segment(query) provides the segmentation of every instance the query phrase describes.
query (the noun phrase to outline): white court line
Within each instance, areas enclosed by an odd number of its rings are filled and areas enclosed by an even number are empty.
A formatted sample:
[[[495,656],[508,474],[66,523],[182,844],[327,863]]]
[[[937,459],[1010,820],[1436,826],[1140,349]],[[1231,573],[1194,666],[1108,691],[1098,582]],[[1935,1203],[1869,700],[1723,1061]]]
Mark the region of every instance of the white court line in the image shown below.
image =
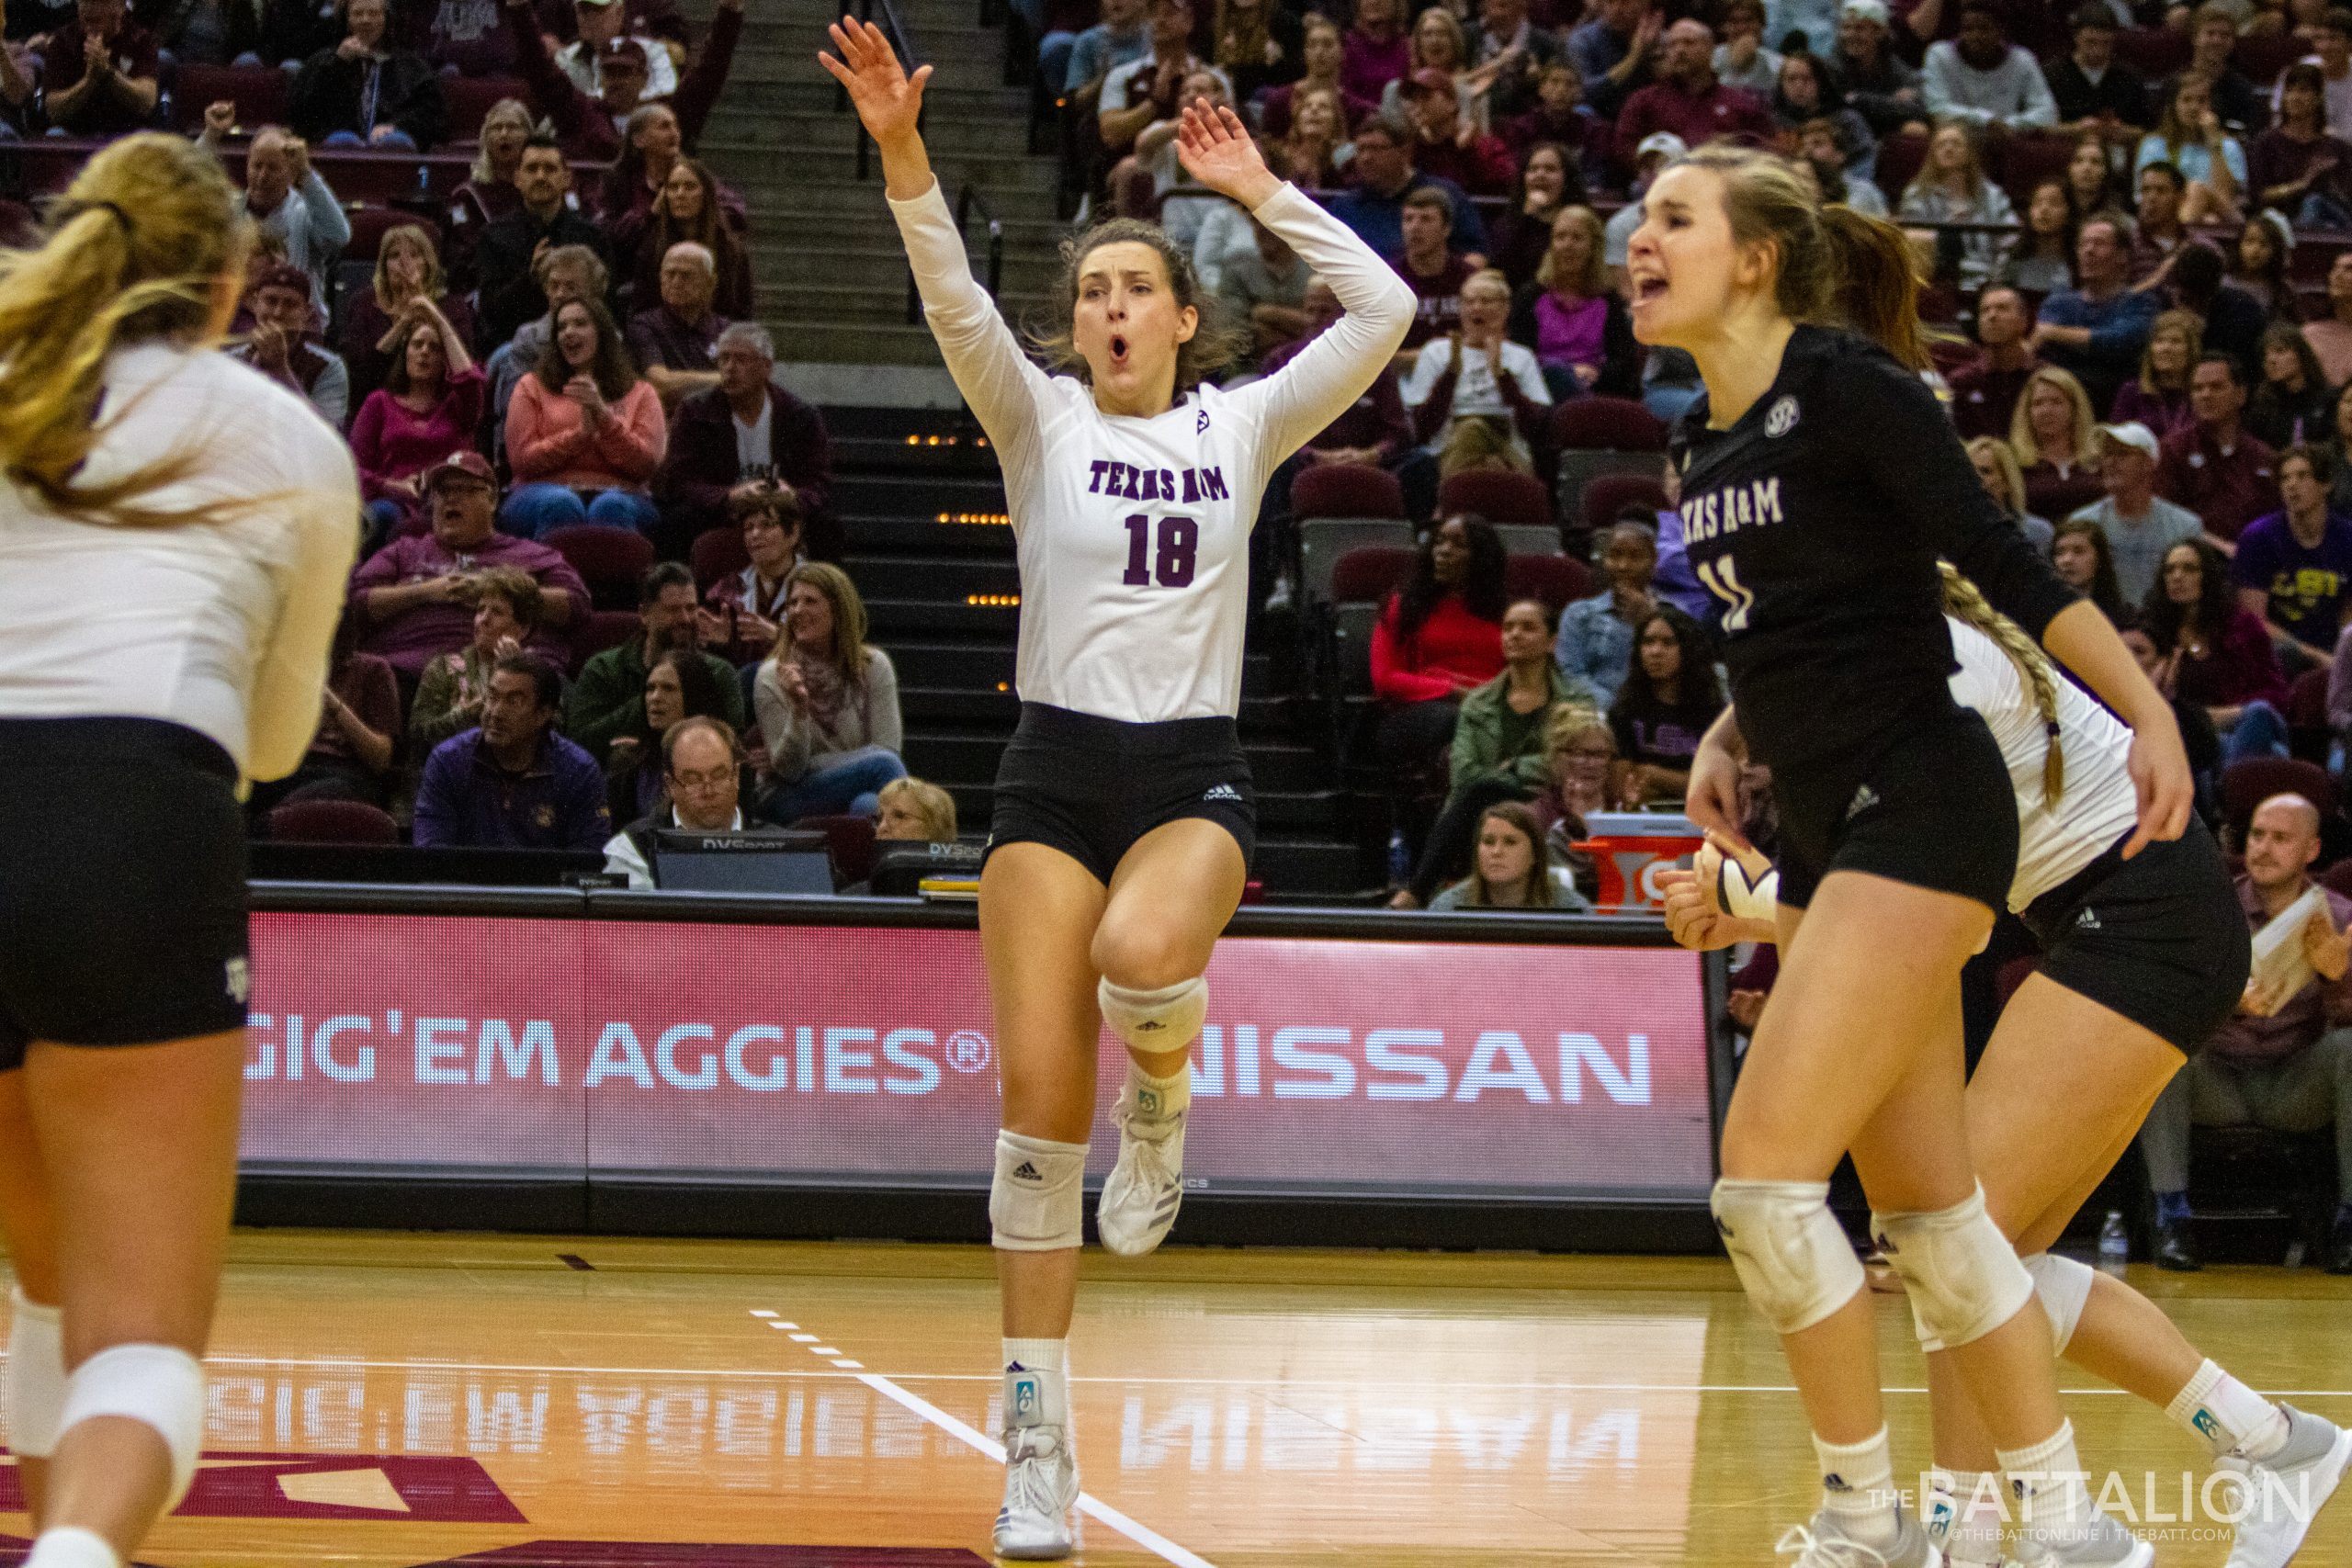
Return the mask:
[[[1002,1445],[884,1376],[868,1372],[858,1374],[859,1381],[1001,1464],[1006,1455]],[[1214,1564],[1089,1494],[1080,1493],[1078,1511],[1099,1520],[1178,1568],[1215,1568]]]
[[[824,1372],[704,1368],[486,1362],[424,1359],[401,1360],[211,1355],[205,1359],[208,1365],[383,1371],[514,1372],[589,1375],[757,1380],[831,1375]],[[1383,1374],[1383,1388],[1424,1388],[1479,1392],[1713,1393],[1795,1393],[1795,1385],[1518,1382],[1484,1382],[1448,1379],[1418,1382]],[[1072,1383],[1275,1388],[1363,1388],[1363,1378],[1339,1379],[1127,1376],[1071,1377]],[[2267,1398],[2352,1398],[2352,1389],[2261,1389]],[[998,1374],[952,1373],[899,1373],[903,1382],[996,1382]],[[2063,1396],[2132,1396],[2120,1388],[2060,1388]],[[1926,1395],[1926,1387],[1889,1386],[1882,1392],[1891,1395]]]

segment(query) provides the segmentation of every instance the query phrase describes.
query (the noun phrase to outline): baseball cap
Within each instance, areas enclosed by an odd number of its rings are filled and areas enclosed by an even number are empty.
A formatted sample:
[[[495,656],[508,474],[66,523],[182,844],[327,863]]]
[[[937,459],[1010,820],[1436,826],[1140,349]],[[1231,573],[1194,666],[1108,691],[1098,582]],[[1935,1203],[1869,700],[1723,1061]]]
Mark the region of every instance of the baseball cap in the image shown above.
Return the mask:
[[[634,39],[623,37],[611,39],[596,53],[600,62],[631,61],[642,68],[648,64],[648,59],[644,46]]]
[[[2147,424],[2135,421],[2118,423],[2104,423],[2096,427],[2100,436],[2140,451],[2153,460],[2159,457],[2159,441]]]
[[[1452,73],[1437,67],[1424,67],[1412,73],[1408,80],[1410,90],[1419,93],[1452,93],[1455,91],[1455,84]]]
[[[1871,21],[1883,28],[1889,25],[1891,12],[1883,0],[1846,0],[1839,11],[1840,17]]]
[[[1665,131],[1657,131],[1644,138],[1638,144],[1636,150],[1636,161],[1655,153],[1669,158],[1682,157],[1688,151],[1687,143],[1679,135]]]
[[[620,0],[575,0],[575,4],[594,8],[602,8],[608,6],[620,3]]]
[[[495,491],[498,487],[495,474],[488,460],[478,452],[470,449],[460,449],[452,452],[426,470],[424,476],[424,486],[428,492],[436,489],[447,478],[462,475]]]
[[[310,274],[289,262],[277,261],[260,267],[248,275],[247,292],[250,296],[268,288],[286,288],[308,298],[313,293],[313,281]]]

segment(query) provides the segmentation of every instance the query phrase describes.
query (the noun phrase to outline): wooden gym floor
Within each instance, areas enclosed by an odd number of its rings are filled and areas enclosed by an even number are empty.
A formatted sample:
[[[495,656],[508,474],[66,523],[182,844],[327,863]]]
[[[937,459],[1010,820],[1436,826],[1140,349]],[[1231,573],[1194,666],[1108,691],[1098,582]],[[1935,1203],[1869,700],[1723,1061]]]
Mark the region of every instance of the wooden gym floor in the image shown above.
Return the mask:
[[[1001,1472],[983,1449],[995,1428],[996,1303],[989,1256],[978,1248],[268,1232],[238,1237],[213,1350],[206,1467],[190,1499],[141,1554],[154,1568],[464,1564],[503,1568],[937,1568],[984,1563]],[[1811,1508],[1809,1452],[1783,1361],[1721,1261],[1171,1249],[1136,1264],[1090,1254],[1072,1347],[1080,1454],[1089,1501],[1082,1563],[1231,1568],[1772,1563],[1777,1535]],[[2252,1382],[2339,1421],[2352,1421],[2352,1282],[2308,1271],[2217,1269],[2188,1278],[2133,1271],[2197,1342]],[[2181,1511],[2181,1488],[2203,1483],[2202,1450],[2151,1409],[2067,1371],[2086,1460],[2118,1472],[2169,1566],[2220,1565],[2227,1548]],[[1882,1300],[1882,1348],[1901,1474],[1926,1458],[1922,1371],[1899,1303]],[[2322,1516],[2301,1568],[2352,1568],[2352,1495]],[[0,1563],[15,1562],[24,1529],[12,1471],[0,1461]]]

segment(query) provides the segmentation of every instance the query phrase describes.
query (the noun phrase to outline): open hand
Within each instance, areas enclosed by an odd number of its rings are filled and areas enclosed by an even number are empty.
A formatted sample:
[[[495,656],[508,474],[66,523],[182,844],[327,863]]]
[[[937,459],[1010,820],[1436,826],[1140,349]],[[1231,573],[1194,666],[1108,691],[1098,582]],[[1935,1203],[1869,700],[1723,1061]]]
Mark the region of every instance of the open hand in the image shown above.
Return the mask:
[[[888,144],[917,135],[924,87],[932,73],[932,65],[922,65],[909,78],[886,35],[873,24],[846,17],[828,28],[840,57],[820,51],[818,60],[845,88],[867,133],[879,144]]]
[[[2305,922],[2301,933],[2301,946],[2306,960],[2322,979],[2330,983],[2340,980],[2352,966],[2352,931],[2341,933],[2335,930],[2328,909],[2324,906],[2312,913]]]
[[[1266,166],[1246,126],[1230,108],[1214,105],[1201,97],[1182,110],[1177,136],[1179,163],[1195,182],[1253,210],[1272,195],[1281,184]]]

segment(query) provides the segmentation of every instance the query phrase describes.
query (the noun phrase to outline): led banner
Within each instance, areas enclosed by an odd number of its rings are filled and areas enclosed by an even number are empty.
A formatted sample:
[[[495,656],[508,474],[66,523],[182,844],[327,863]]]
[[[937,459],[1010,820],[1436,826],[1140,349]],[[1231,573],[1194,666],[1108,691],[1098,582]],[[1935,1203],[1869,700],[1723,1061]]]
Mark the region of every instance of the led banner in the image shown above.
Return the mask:
[[[973,931],[266,911],[254,916],[254,975],[244,1154],[254,1164],[493,1170],[549,1175],[671,1174],[733,1180],[985,1187],[999,1116],[997,1050]],[[1224,940],[1210,972],[1210,1019],[1198,1045],[1186,1175],[1194,1190],[1301,1193],[1703,1196],[1711,1176],[1706,1039],[1699,959],[1671,949],[1251,938]],[[1104,1037],[1098,1097],[1107,1105],[1124,1075],[1122,1050]],[[1106,1129],[1095,1141],[1092,1168],[1106,1170],[1116,1144]]]

